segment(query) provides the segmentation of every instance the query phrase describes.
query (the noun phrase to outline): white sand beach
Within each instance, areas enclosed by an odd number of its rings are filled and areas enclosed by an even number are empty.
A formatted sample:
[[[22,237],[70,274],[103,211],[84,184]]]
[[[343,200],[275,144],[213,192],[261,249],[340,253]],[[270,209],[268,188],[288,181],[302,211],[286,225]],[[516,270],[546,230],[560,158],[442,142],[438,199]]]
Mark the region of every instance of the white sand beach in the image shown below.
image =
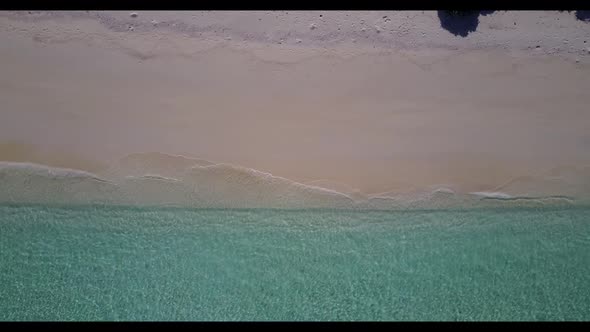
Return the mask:
[[[491,191],[516,177],[542,172],[556,167],[590,164],[590,23],[576,18],[574,12],[496,12],[479,15],[477,27],[464,36],[444,30],[437,12],[141,12],[0,12],[0,159],[99,172],[131,153],[158,152],[248,167],[299,182],[341,183],[367,194],[447,183],[467,191]]]

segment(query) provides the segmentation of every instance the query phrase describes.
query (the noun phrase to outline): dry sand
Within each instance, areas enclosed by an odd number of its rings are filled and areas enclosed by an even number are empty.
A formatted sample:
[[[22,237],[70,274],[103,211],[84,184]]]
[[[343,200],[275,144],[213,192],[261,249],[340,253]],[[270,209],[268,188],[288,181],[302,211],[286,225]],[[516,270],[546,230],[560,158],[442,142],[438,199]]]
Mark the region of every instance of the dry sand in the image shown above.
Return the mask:
[[[590,162],[590,24],[576,19],[571,12],[496,12],[479,18],[479,26],[465,38],[442,29],[436,12],[138,12],[136,18],[129,12],[80,12],[58,13],[0,12],[0,160],[37,162],[55,166],[97,171],[128,153],[158,151],[250,167],[301,182],[320,180],[346,184],[367,193],[406,189],[436,184],[452,184],[471,191],[488,191],[517,176],[535,173],[558,166],[584,164]]]

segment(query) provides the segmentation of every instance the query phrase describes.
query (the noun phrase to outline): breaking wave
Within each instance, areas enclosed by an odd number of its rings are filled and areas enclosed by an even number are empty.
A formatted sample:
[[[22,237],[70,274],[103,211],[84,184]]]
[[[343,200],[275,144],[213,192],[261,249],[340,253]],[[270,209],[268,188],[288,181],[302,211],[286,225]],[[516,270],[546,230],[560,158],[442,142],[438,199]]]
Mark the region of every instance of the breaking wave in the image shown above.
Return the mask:
[[[589,203],[590,181],[590,167],[560,167],[539,175],[517,177],[490,191],[463,192],[452,186],[445,185],[429,187],[408,192],[388,192],[377,194],[367,194],[341,183],[323,180],[300,183],[288,179],[245,167],[159,153],[139,153],[129,155],[116,162],[105,172],[97,174],[71,169],[57,168],[31,163],[0,162],[0,203],[9,203],[146,205],[203,208],[270,208],[293,209],[315,208],[392,210],[407,209],[432,209],[519,206],[553,206]]]

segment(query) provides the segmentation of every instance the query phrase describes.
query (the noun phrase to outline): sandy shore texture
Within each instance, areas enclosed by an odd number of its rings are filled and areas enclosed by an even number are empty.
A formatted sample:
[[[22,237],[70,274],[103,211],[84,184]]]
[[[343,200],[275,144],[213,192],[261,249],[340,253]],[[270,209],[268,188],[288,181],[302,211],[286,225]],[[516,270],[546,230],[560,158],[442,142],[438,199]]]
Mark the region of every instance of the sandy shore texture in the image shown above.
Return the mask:
[[[516,178],[557,168],[590,164],[590,23],[569,12],[486,12],[461,31],[437,11],[397,12],[131,12],[0,12],[0,161],[30,162],[100,173],[122,157],[132,153],[158,152],[248,167],[303,183],[314,183],[366,193],[412,190],[418,187],[443,184],[469,191],[491,191]]]

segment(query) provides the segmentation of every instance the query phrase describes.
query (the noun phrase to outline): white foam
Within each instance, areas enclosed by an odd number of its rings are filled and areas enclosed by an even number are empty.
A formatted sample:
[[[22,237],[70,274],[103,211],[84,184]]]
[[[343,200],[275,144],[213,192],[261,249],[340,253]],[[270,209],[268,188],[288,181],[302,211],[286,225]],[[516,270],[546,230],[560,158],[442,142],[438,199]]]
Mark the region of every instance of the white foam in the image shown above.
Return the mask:
[[[454,195],[455,193],[455,191],[449,188],[439,188],[431,192],[435,195],[442,194],[447,194]]]
[[[469,194],[484,198],[504,199],[508,199],[512,198],[512,196],[502,192],[472,192]]]
[[[309,181],[304,183],[305,185],[318,187],[335,191],[343,193],[352,193],[360,191],[344,183],[339,182],[335,181],[327,180],[321,179],[323,180],[317,180]]]
[[[334,181],[328,180],[316,180],[303,183],[308,186],[317,187],[344,194],[348,196],[358,203],[359,202],[365,202],[368,200],[369,196],[359,190],[352,187],[346,184]]]
[[[485,191],[462,193],[447,186],[431,186],[424,189],[401,193],[387,193],[369,196],[361,193],[357,197],[334,190],[296,182],[288,179],[252,169],[228,164],[216,164],[205,166],[192,166],[181,172],[181,168],[176,169],[177,174],[174,178],[151,173],[139,175],[129,175],[111,180],[104,179],[95,174],[83,171],[28,163],[0,162],[0,202],[80,204],[107,204],[156,205],[207,208],[280,208],[289,209],[312,208],[377,209],[393,210],[401,209],[464,208],[483,206],[540,206],[570,204],[584,202],[580,197],[565,195],[513,195],[503,191]],[[577,193],[586,183],[579,183],[579,170],[566,169],[558,171],[553,170],[549,177],[541,178],[555,180],[574,186]],[[507,187],[525,183],[538,185],[538,177],[522,177],[508,183]],[[180,162],[189,162],[181,157]],[[146,159],[139,158],[143,163]]]

